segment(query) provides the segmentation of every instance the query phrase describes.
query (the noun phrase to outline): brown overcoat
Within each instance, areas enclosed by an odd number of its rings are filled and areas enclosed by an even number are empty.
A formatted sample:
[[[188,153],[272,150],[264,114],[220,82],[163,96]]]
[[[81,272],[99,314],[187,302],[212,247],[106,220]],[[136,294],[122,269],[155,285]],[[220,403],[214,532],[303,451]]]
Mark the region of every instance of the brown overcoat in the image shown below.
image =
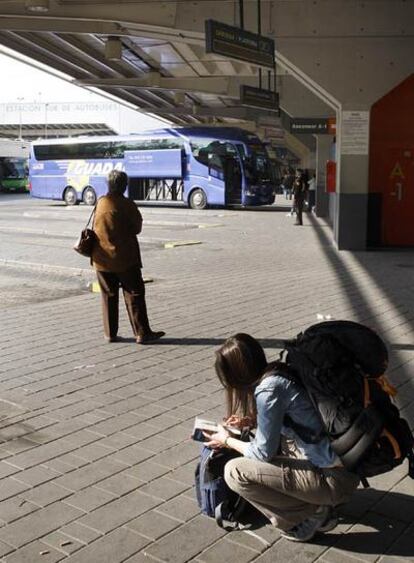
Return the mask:
[[[97,237],[97,242],[94,246],[92,257],[92,264],[97,271],[118,272],[123,272],[134,266],[142,267],[141,255],[137,237],[142,228],[142,217],[135,203],[122,195],[114,194],[109,194],[99,199],[96,208],[93,227]]]

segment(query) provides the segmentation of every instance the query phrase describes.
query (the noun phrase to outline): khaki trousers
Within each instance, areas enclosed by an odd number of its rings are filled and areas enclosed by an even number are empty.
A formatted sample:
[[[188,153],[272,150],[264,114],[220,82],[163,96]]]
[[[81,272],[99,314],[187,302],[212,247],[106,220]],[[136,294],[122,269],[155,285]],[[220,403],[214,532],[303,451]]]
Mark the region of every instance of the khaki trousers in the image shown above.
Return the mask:
[[[314,467],[309,461],[285,457],[276,458],[270,464],[252,459],[240,457],[229,461],[225,467],[225,480],[229,487],[253,505],[267,517],[274,526],[284,530],[288,530],[314,514],[320,505],[329,505],[334,506],[348,501],[353,492],[358,487],[359,477],[342,468],[322,469]]]
[[[148,319],[145,297],[145,287],[140,266],[135,266],[124,272],[111,272],[97,271],[97,278],[101,290],[104,333],[107,338],[112,338],[116,337],[118,332],[119,312],[119,288],[122,287],[124,299],[130,322],[135,336],[142,336],[151,332]]]

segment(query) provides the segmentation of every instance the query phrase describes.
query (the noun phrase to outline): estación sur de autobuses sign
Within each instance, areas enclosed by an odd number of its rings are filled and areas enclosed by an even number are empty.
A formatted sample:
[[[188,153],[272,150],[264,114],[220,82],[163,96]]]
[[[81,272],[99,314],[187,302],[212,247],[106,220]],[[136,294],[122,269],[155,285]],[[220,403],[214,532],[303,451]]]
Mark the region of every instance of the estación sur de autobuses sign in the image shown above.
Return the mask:
[[[226,57],[236,59],[254,64],[259,66],[273,69],[275,64],[275,44],[273,40],[257,34],[213,20],[206,20],[206,53],[214,53]]]

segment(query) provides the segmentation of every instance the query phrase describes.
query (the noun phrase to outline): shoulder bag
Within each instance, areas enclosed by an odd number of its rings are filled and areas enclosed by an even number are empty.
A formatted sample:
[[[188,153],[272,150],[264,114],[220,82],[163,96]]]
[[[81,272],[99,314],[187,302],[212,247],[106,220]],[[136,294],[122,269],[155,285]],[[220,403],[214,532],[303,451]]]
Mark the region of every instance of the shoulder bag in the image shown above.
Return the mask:
[[[92,255],[94,245],[97,239],[96,235],[93,229],[93,224],[91,229],[89,226],[94,215],[96,210],[96,205],[95,205],[84,228],[81,232],[79,237],[76,243],[73,248],[77,252],[83,256],[87,257],[91,257]]]

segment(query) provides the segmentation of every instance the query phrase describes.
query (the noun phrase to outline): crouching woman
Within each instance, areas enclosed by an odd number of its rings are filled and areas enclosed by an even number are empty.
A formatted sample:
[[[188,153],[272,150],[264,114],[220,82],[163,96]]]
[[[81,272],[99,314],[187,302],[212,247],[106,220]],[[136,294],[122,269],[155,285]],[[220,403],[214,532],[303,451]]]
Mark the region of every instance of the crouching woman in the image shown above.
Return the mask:
[[[253,505],[267,517],[273,525],[281,530],[283,536],[292,541],[309,541],[316,533],[330,531],[337,523],[332,507],[347,501],[358,486],[359,478],[345,469],[332,450],[328,440],[323,434],[320,420],[304,388],[288,377],[287,366],[281,362],[268,364],[262,347],[254,338],[246,334],[237,334],[227,340],[216,353],[215,370],[226,391],[229,417],[227,424],[239,426],[249,420],[256,429],[254,440],[248,443],[238,440],[223,428],[217,433],[210,436],[209,446],[215,448],[227,447],[243,455],[230,461],[225,466],[225,479],[229,487]]]

